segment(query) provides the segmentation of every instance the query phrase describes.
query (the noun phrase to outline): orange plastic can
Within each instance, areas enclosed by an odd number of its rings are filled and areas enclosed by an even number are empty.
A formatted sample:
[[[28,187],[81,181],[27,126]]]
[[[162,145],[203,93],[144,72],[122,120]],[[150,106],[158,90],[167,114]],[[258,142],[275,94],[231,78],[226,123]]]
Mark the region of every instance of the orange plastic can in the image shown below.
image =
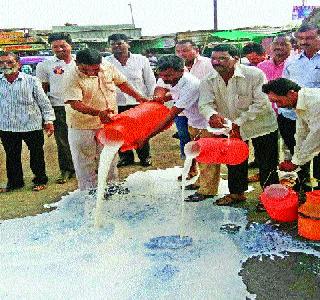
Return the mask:
[[[307,192],[306,195],[306,202],[299,207],[298,228],[298,233],[299,235],[308,239],[313,240],[320,241],[320,192],[318,189],[317,191]]]

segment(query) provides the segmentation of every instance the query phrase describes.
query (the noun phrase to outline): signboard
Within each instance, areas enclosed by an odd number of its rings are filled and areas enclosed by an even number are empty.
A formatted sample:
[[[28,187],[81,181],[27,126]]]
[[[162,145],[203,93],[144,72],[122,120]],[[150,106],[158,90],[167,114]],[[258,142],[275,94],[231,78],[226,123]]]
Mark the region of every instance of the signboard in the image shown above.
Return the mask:
[[[43,44],[22,44],[20,45],[4,45],[0,46],[0,50],[9,52],[12,51],[34,51],[43,50],[45,49],[45,45]]]
[[[31,43],[36,41],[35,38],[31,37],[25,37],[25,33],[23,32],[13,32],[15,31],[6,32],[2,31],[4,32],[0,32],[0,43],[1,45],[14,44],[21,44],[29,42],[31,42]]]
[[[292,20],[302,20],[309,16],[315,8],[317,8],[320,6],[293,6],[292,15]]]

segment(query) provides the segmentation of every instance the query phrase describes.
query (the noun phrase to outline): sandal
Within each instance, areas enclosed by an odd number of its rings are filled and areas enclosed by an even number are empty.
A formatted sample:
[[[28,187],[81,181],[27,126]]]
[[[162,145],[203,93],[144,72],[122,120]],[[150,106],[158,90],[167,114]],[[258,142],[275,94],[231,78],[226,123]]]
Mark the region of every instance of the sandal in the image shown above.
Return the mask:
[[[187,180],[189,180],[198,175],[196,174],[191,174],[189,173],[186,179]],[[180,181],[182,181],[182,175],[178,176],[177,180]]]
[[[59,177],[57,178],[56,183],[61,184],[65,184],[67,181],[75,176],[75,173],[70,171],[63,171]]]
[[[248,178],[248,182],[250,183],[255,182],[259,182],[260,180],[260,175],[261,174],[257,173],[249,177]]]
[[[5,188],[0,188],[0,193],[6,193],[11,191],[11,189]]]
[[[242,202],[246,200],[246,196],[243,194],[228,194],[223,197],[219,199],[215,202],[213,203],[219,206],[228,205],[230,205]]]
[[[266,212],[266,210],[264,206],[260,201],[256,206],[256,212]]]
[[[35,191],[41,191],[46,189],[46,185],[44,183],[43,185],[41,184],[37,185],[34,185],[32,190]]]
[[[24,187],[24,184],[14,187],[9,186],[1,188],[0,189],[0,193],[5,193],[12,192],[12,191],[20,189]]]

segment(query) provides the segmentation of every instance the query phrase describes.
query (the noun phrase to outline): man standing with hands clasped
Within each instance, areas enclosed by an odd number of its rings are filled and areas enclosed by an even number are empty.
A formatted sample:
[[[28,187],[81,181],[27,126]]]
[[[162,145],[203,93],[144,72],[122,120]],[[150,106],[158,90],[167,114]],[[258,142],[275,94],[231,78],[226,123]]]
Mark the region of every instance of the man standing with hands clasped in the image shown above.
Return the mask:
[[[6,155],[7,186],[0,189],[1,193],[18,189],[24,186],[23,173],[21,159],[22,141],[25,142],[30,152],[30,167],[34,175],[33,182],[33,191],[40,191],[46,188],[46,184],[48,180],[46,173],[43,147],[44,141],[43,128],[47,133],[49,137],[54,131],[53,122],[55,119],[54,112],[49,100],[42,89],[41,84],[36,78],[19,71],[20,65],[19,58],[16,54],[8,52],[2,52],[0,55],[0,91],[0,136]]]
[[[70,35],[66,33],[53,33],[49,35],[48,40],[55,55],[52,59],[44,61],[38,64],[36,68],[36,75],[42,83],[43,90],[47,93],[54,110],[56,119],[54,122],[55,130],[54,134],[57,146],[58,154],[58,161],[61,175],[57,178],[56,182],[60,184],[66,183],[75,174],[68,138],[68,127],[66,121],[66,116],[63,91],[64,80],[68,72],[75,66],[75,62],[71,54],[71,48],[72,41]]]

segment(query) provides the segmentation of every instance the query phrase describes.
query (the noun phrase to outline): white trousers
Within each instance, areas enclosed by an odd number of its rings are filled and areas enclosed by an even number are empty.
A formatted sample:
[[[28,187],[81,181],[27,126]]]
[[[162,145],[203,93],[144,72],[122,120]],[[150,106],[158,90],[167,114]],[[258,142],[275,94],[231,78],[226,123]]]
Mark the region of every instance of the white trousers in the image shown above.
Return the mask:
[[[74,164],[76,176],[78,181],[78,186],[80,190],[84,190],[98,187],[97,186],[97,173],[101,151],[102,151],[103,147],[96,139],[95,136],[97,130],[88,130],[68,128],[68,136],[72,158]],[[117,167],[118,155],[116,154],[111,164],[110,169],[108,175],[108,181],[118,181],[118,172]]]

